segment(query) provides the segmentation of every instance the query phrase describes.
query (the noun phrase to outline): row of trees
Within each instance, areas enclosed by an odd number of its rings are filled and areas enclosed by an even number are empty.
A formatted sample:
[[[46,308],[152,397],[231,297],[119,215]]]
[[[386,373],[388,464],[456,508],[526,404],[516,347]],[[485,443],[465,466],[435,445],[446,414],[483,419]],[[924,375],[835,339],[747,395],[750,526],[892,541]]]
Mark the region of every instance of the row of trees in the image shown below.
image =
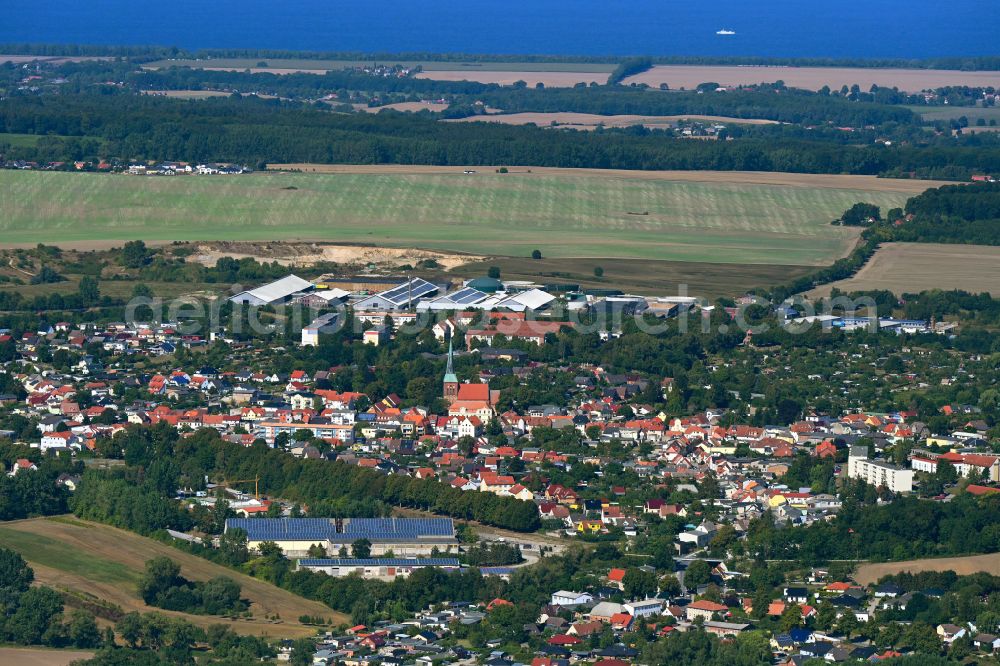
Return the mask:
[[[540,525],[537,509],[534,503],[486,493],[466,493],[433,479],[424,480],[401,475],[390,475],[338,462],[294,458],[283,451],[260,444],[249,448],[223,441],[215,430],[202,430],[192,437],[181,439],[173,428],[157,426],[152,428],[136,427],[117,435],[106,453],[123,456],[128,465],[124,470],[87,472],[79,489],[72,499],[72,509],[80,516],[147,533],[167,527],[185,528],[192,520],[189,514],[167,499],[180,487],[200,487],[205,477],[221,480],[260,477],[260,487],[264,492],[308,504],[343,499],[359,502],[374,498],[388,505],[405,506],[520,531],[533,531]]]

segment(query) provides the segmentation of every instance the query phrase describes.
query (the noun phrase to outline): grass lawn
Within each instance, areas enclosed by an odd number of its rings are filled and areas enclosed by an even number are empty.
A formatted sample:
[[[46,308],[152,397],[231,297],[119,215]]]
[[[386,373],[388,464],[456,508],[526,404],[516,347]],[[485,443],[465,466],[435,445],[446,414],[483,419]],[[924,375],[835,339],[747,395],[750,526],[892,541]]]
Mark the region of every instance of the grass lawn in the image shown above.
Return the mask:
[[[826,265],[847,252],[857,232],[828,222],[857,201],[869,201],[887,207],[902,205],[908,195],[871,180],[870,190],[736,182],[685,182],[636,176],[523,173],[500,175],[485,171],[468,177],[456,169],[455,174],[314,174],[268,173],[228,177],[133,177],[121,175],[0,171],[0,230],[6,243],[117,240],[227,240],[308,239],[525,257],[537,248],[551,258],[591,257],[743,264]]]

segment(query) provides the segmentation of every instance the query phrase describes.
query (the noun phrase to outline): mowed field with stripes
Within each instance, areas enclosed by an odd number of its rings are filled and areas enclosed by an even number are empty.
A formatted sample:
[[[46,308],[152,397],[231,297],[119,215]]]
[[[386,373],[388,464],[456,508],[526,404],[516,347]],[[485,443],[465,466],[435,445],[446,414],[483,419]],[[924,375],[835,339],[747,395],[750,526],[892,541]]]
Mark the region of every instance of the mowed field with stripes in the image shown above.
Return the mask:
[[[339,167],[336,173],[263,172],[249,175],[150,177],[101,174],[0,171],[0,243],[149,240],[307,240],[435,249],[501,256],[527,256],[536,248],[551,258],[592,257],[752,264],[825,265],[849,251],[857,231],[829,224],[856,201],[868,201],[886,207],[898,206],[931,183],[858,177],[787,174],[665,173],[551,169],[513,169],[505,175],[481,167],[472,175],[453,167]]]

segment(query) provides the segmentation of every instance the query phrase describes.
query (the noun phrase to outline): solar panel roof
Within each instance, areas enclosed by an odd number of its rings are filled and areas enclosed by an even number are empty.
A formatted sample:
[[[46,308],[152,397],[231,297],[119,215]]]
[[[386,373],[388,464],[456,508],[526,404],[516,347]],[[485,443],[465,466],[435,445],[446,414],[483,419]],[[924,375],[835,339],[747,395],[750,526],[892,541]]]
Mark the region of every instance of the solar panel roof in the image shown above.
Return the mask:
[[[244,529],[250,541],[327,541],[340,542],[366,538],[374,542],[383,541],[400,541],[431,538],[454,538],[454,526],[451,518],[357,518],[344,520],[343,533],[338,533],[334,521],[327,518],[235,518],[226,520],[226,529]]]
[[[448,295],[447,299],[459,305],[466,305],[476,303],[487,298],[487,294],[471,287],[465,287],[460,290]]]
[[[397,305],[401,305],[407,303],[408,299],[414,300],[435,292],[439,289],[436,286],[420,278],[412,278],[411,280],[381,293],[380,297]]]

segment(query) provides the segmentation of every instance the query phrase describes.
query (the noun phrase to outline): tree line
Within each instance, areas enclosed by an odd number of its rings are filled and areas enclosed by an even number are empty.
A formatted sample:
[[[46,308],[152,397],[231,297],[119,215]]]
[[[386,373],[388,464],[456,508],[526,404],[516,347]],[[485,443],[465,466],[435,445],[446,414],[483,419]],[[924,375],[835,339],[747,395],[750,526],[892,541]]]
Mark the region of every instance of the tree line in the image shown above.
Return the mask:
[[[947,503],[919,499],[915,497],[900,497],[887,504],[874,504],[874,488],[869,487],[852,489],[834,520],[815,523],[807,527],[788,529],[776,528],[769,514],[755,522],[748,533],[747,550],[770,559],[785,559],[810,565],[833,560],[866,559],[876,561],[893,561],[922,558],[997,552],[1000,548],[1000,497],[990,496],[977,497],[963,492]]]
[[[366,61],[402,62],[406,61],[554,63],[614,63],[620,61],[620,56],[520,54],[445,53],[422,51],[400,52],[327,51],[248,48],[187,49],[174,46],[139,45],[102,45],[23,43],[0,44],[0,52],[7,54],[48,56],[86,56],[130,58],[257,58]],[[879,68],[980,70],[993,71],[1000,70],[1000,56],[942,56],[923,58],[864,58],[691,55],[658,55],[650,57],[655,64],[825,67]]]
[[[420,479],[404,475],[390,475],[340,462],[296,458],[281,450],[269,448],[262,443],[247,447],[222,440],[216,431],[207,429],[183,439],[169,426],[131,428],[115,436],[113,455],[119,452],[127,464],[124,471],[87,471],[70,505],[80,517],[98,520],[147,534],[158,529],[189,526],[192,518],[176,503],[168,501],[180,487],[202,487],[205,477],[219,480],[260,477],[260,489],[268,494],[308,504],[344,499],[356,502],[374,499],[388,505],[413,508],[519,531],[533,531],[540,525],[535,503],[487,493],[463,492],[435,479]]]
[[[726,141],[669,140],[669,134],[638,128],[592,132],[554,131],[542,128],[470,123],[442,123],[426,116],[384,112],[379,114],[334,114],[296,104],[252,99],[219,99],[191,101],[124,95],[64,95],[32,97],[12,96],[0,102],[0,133],[54,134],[49,149],[64,144],[66,159],[226,161],[259,166],[273,162],[313,162],[317,163],[479,165],[514,164],[588,168],[779,171],[805,173],[881,174],[893,171],[946,168],[956,178],[980,171],[1000,171],[1000,143],[978,139],[980,146],[858,146],[846,151],[840,144],[772,136]],[[37,146],[0,148],[8,158],[36,159]],[[97,154],[84,154],[84,135],[102,139]],[[702,111],[739,114],[741,110],[711,107]]]

